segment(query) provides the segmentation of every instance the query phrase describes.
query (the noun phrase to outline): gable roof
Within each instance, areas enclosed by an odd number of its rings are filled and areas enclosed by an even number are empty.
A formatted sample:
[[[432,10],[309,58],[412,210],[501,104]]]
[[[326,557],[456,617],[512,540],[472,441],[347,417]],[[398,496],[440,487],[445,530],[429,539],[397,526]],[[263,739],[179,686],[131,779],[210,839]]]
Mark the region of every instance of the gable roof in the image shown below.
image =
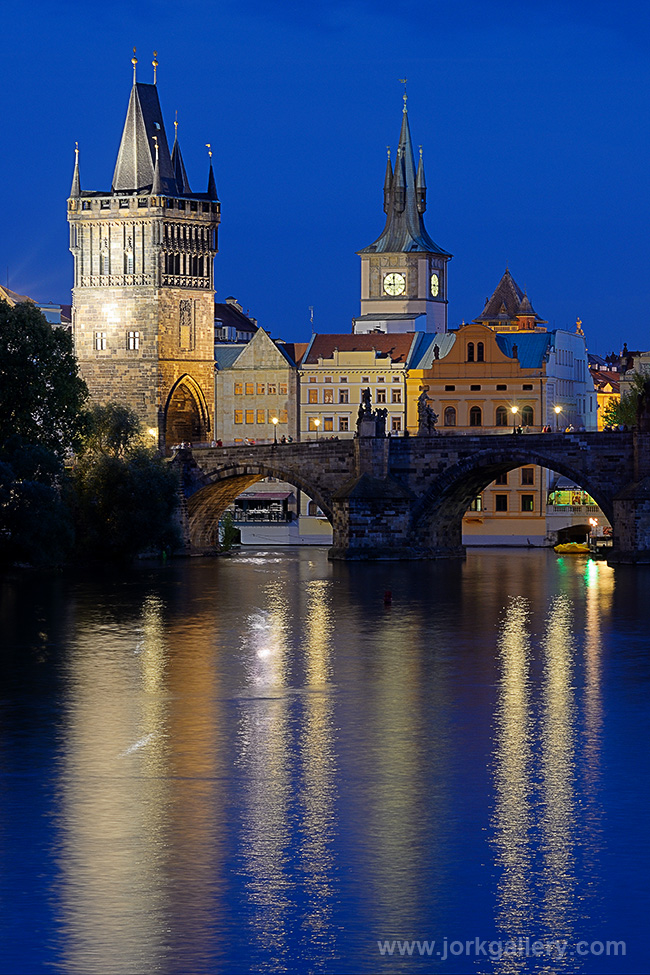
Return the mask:
[[[517,316],[525,315],[534,317],[536,322],[543,323],[544,320],[539,317],[532,307],[527,296],[517,285],[507,268],[491,297],[487,299],[482,313],[474,321],[478,323],[484,322],[508,324],[512,323],[516,324]]]
[[[521,368],[541,368],[548,357],[548,353],[554,345],[555,333],[542,331],[519,331],[521,332],[496,333],[496,342],[503,353],[511,358],[517,358]]]
[[[434,362],[447,356],[456,342],[457,332],[450,331],[445,333],[418,333],[418,339],[412,351],[408,367],[427,369],[431,368]],[[435,349],[436,345],[438,349],[438,356],[436,360]]]
[[[220,303],[215,302],[214,309],[214,314],[215,324],[219,323],[222,327],[234,327],[237,331],[242,332],[255,333],[259,327],[253,320],[246,315],[234,304],[230,302]]]

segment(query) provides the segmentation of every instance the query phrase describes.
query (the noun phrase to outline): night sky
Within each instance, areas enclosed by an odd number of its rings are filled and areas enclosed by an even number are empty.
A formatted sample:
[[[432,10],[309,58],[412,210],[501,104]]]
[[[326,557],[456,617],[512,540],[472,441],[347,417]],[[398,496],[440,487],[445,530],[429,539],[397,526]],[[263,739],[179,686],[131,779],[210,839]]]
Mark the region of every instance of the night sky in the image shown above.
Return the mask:
[[[448,4],[370,0],[308,4],[288,2],[155,2],[92,4],[64,1],[15,4],[4,16],[0,81],[3,93],[1,176],[5,192],[0,240],[0,281],[39,300],[69,302],[72,271],[65,214],[77,139],[79,143],[82,189],[109,189],[130,91],[132,46],[137,45],[138,81],[152,81],[152,50],[159,52],[158,86],[170,145],[176,108],[181,146],[193,191],[205,191],[208,165],[206,143],[212,143],[222,219],[215,273],[218,301],[232,294],[276,337],[308,340],[310,304],[316,331],[348,331],[359,306],[360,249],[376,239],[384,225],[382,188],[387,144],[395,149],[401,121],[402,78],[408,78],[409,114],[414,144],[423,146],[428,188],[427,229],[437,244],[454,254],[449,276],[449,326],[477,317],[507,266],[548,326],[574,328],[577,315],[582,319],[590,350],[604,354],[622,347],[649,349],[650,279],[648,273],[649,182],[650,6],[643,3],[522,3],[473,0]]]

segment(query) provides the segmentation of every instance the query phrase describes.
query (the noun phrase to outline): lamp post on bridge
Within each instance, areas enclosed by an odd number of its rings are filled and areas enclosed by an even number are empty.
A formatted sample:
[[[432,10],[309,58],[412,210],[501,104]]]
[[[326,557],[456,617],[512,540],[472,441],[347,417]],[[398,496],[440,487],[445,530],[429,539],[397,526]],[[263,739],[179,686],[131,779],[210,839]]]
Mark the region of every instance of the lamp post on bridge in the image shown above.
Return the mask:
[[[556,418],[556,433],[559,432],[559,416],[562,411],[562,407],[557,405],[554,407],[554,411]]]
[[[513,434],[516,434],[516,420],[519,410],[518,406],[512,406],[511,411],[513,415]]]
[[[318,438],[320,423],[320,418],[316,418],[314,422],[314,423],[316,430],[316,440],[318,443]]]
[[[273,425],[274,429],[274,446],[277,446],[277,431],[278,417],[273,417],[272,420]]]

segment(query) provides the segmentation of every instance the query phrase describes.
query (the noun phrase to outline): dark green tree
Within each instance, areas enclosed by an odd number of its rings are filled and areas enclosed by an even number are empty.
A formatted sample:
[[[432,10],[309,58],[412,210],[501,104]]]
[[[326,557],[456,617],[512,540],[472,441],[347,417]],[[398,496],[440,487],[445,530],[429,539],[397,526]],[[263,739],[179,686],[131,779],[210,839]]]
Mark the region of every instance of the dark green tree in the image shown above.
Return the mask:
[[[94,407],[88,412],[86,432],[72,474],[76,505],[77,550],[81,558],[93,560],[127,561],[148,550],[160,550],[178,544],[178,532],[173,518],[178,499],[178,483],[175,471],[152,449],[144,445],[137,415],[127,407],[116,404]]]
[[[51,326],[37,308],[26,302],[13,307],[0,300],[0,447],[20,442],[44,447],[60,459],[77,444],[82,425],[82,408],[88,395],[86,385],[80,377],[70,334],[64,329]]]
[[[639,399],[645,388],[646,377],[639,373],[634,373],[630,390],[617,397],[610,399],[603,411],[603,422],[605,426],[616,427],[620,425],[625,425],[630,428],[635,427],[637,416],[637,407]]]

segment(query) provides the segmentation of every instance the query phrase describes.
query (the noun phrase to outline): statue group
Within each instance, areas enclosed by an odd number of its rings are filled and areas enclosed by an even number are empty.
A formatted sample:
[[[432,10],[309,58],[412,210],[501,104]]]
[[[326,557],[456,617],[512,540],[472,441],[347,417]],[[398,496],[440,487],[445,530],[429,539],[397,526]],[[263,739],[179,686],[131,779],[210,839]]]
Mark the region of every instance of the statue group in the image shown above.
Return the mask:
[[[425,387],[418,398],[418,436],[429,436],[436,433],[435,427],[439,417],[428,403],[430,402],[427,389]]]

